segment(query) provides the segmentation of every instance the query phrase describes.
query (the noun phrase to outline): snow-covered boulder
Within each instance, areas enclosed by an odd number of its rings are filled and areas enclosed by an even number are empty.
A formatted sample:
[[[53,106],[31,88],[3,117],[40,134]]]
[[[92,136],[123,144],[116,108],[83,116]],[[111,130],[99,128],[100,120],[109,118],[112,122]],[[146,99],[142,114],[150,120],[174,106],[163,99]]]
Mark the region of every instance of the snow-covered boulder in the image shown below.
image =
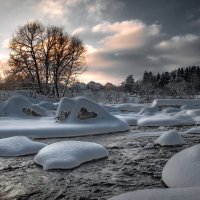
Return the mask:
[[[200,186],[200,144],[193,146],[185,149],[176,154],[171,158],[169,159],[164,168],[162,174],[162,179],[168,187],[175,187],[179,188],[184,187],[193,187]],[[188,198],[191,199],[193,198]]]
[[[98,159],[103,158],[108,156],[108,153],[104,146],[94,143],[90,142],[76,141],[61,141],[63,142],[59,142],[51,144],[40,150],[36,156],[35,155],[34,161],[38,164],[42,166],[44,170],[53,169],[70,169],[76,167],[85,162]]]
[[[56,119],[60,122],[65,123],[86,124],[90,124],[94,125],[94,129],[98,129],[98,126],[95,126],[95,124],[102,125],[102,132],[109,132],[124,131],[129,129],[129,128],[128,124],[124,121],[119,119],[108,112],[99,104],[91,100],[84,97],[77,97],[73,98],[65,98],[61,99],[56,115]]]
[[[184,141],[181,135],[181,134],[176,131],[175,131],[171,130],[173,131],[168,131],[164,133],[158,138],[153,142],[156,144],[158,144],[162,146],[169,146],[180,145],[184,143]]]
[[[200,127],[199,126],[195,126],[197,127],[194,127],[184,132],[184,133],[189,134],[200,134]]]
[[[33,154],[37,153],[39,150],[46,146],[46,144],[38,142],[35,142],[24,136],[14,136],[16,137],[12,137],[1,139],[0,140],[0,156],[19,156]]]
[[[198,187],[193,187],[191,188],[179,188],[161,189],[148,189],[129,192],[113,197],[107,200],[199,200],[200,194],[200,188]]]
[[[189,125],[194,124],[194,119],[190,116],[185,114],[185,112],[171,113],[167,113],[157,112],[159,113],[154,113],[154,115],[146,116],[143,117],[138,119],[138,125],[141,126],[168,126],[185,125]]]
[[[137,112],[141,111],[141,109],[145,108],[149,105],[144,104],[140,104],[130,103],[123,103],[125,104],[120,104],[116,106],[119,110],[124,111],[133,112]]]
[[[29,101],[29,99],[24,96],[14,96],[5,101],[3,105],[3,106],[0,111],[2,117],[18,117],[22,118],[39,117],[45,116],[47,115],[44,109],[38,106],[31,103],[31,101]]]

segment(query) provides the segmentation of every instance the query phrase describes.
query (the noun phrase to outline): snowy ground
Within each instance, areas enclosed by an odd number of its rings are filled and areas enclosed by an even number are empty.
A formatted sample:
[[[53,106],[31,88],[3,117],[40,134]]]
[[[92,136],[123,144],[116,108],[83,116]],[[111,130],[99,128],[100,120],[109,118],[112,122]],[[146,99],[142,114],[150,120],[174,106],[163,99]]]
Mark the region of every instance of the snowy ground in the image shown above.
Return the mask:
[[[156,100],[151,104],[135,104],[129,103],[117,105],[112,104],[108,105],[100,104],[84,97],[64,98],[58,103],[44,102],[35,102],[35,100],[19,95],[0,103],[0,138],[5,138],[0,140],[0,152],[2,156],[9,156],[22,155],[19,157],[0,157],[0,199],[56,199],[89,200],[106,199],[122,193],[141,189],[158,188],[165,188],[161,178],[162,171],[167,161],[175,154],[181,150],[199,143],[200,135],[200,130],[198,123],[200,120],[200,101],[186,100]],[[30,153],[39,153],[36,155],[27,155],[26,149],[31,149]],[[199,166],[195,165],[194,175],[199,172]],[[176,169],[179,170],[179,162],[176,162],[175,156]],[[35,149],[34,145],[42,145],[42,147]],[[12,136],[19,136],[21,137],[7,138]],[[59,168],[66,170],[54,170]],[[195,154],[198,157],[199,151]],[[43,169],[49,171],[43,171],[41,165]]]
[[[43,171],[42,167],[35,165],[33,160],[34,156],[26,156],[11,158],[0,158],[0,197],[5,200],[16,199],[16,200],[23,199],[53,199],[86,200],[105,200],[113,196],[126,192],[140,189],[159,188],[165,188],[165,185],[162,183],[161,178],[162,170],[168,159],[181,150],[199,143],[200,139],[199,135],[187,135],[183,136],[185,143],[183,146],[173,147],[163,147],[157,146],[152,149],[144,149],[143,147],[152,142],[161,134],[156,128],[142,127],[131,127],[131,131],[124,133],[106,134],[93,136],[89,136],[70,138],[38,139],[35,141],[43,142],[49,144],[56,142],[65,140],[67,141],[71,140],[95,142],[103,145],[107,148],[109,156],[103,159],[83,164],[79,167],[72,170],[59,170]],[[181,127],[181,131],[187,130],[189,127]],[[150,137],[144,137],[145,133],[151,135]],[[138,132],[145,132],[140,136]]]

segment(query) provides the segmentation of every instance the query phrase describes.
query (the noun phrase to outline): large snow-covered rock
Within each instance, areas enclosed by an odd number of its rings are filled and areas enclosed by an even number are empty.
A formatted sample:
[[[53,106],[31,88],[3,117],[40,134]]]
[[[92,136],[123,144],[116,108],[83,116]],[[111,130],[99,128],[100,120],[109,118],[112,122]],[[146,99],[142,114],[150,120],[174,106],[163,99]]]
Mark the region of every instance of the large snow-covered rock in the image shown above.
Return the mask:
[[[164,133],[158,138],[153,142],[156,144],[158,144],[162,146],[169,146],[180,145],[184,143],[184,141],[181,135],[181,134],[176,131],[170,130],[172,131],[168,131]]]
[[[0,111],[0,116],[5,117],[14,117],[25,118],[38,117],[47,116],[46,110],[41,107],[31,103],[31,101],[29,101],[29,99],[24,96],[13,96],[3,103],[3,105]]]
[[[19,113],[23,115],[23,119],[18,117],[2,117],[0,121],[0,138],[15,136],[24,136],[36,138],[66,137],[90,135],[119,132],[129,130],[129,125],[124,121],[114,116],[106,111],[101,105],[86,98],[81,97],[71,98],[64,98],[60,101],[58,109],[56,115],[56,121],[54,116],[50,115],[47,117],[34,117],[27,115],[33,112],[30,110],[32,109],[36,110],[34,111],[40,113],[44,108],[41,107],[35,104],[30,104],[27,101],[27,106],[29,105],[31,109],[27,109],[28,114],[21,111],[24,106],[23,101],[21,104],[21,109],[16,110],[17,116],[19,116]],[[51,112],[51,111],[45,109],[46,111]]]
[[[35,142],[24,136],[14,136],[16,137],[12,137],[1,139],[0,140],[0,156],[20,156],[24,155],[33,154],[37,153],[39,150],[46,146],[46,144],[38,142]]]
[[[129,129],[129,128],[128,124],[124,121],[119,119],[108,112],[99,104],[91,100],[84,97],[76,97],[74,98],[65,98],[61,99],[56,115],[56,117],[59,122],[67,123],[84,124],[90,124],[94,125],[94,128],[98,130],[98,126],[96,126],[96,124],[101,125],[102,123],[102,132],[109,132],[124,131]]]
[[[187,148],[174,155],[173,157],[169,159],[164,168],[162,174],[162,179],[168,187],[191,187],[200,186],[200,144]]]
[[[130,192],[125,193],[111,198],[107,200],[199,200],[200,194],[200,189],[199,187],[195,187],[193,188],[179,188],[161,189],[151,189],[141,190]]]
[[[97,159],[103,158],[108,156],[108,153],[104,146],[94,143],[90,142],[74,141],[61,141],[63,142],[59,142],[51,144],[40,150],[36,156],[35,155],[34,161],[38,164],[42,166],[44,170],[53,169],[70,169],[76,167],[85,162]]]

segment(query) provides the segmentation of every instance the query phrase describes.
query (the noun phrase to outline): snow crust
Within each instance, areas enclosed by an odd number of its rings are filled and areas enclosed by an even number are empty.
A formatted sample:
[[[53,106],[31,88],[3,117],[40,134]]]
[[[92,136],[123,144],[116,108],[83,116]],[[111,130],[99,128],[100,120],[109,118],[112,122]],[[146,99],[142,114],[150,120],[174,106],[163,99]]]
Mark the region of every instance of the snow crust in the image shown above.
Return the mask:
[[[153,142],[156,144],[158,144],[162,146],[169,146],[180,145],[184,143],[184,141],[181,135],[181,134],[176,131],[175,131],[171,130],[173,131],[168,131],[164,133],[158,138]]]
[[[193,188],[179,188],[161,189],[151,189],[141,190],[130,192],[125,193],[111,198],[107,200],[199,200],[200,194],[200,189],[199,187],[195,187]]]
[[[76,141],[61,141],[63,142],[59,142],[51,144],[47,146],[40,150],[36,156],[35,155],[34,161],[38,164],[42,166],[44,170],[53,169],[70,169],[76,167],[85,162],[97,159],[103,158],[108,156],[108,153],[105,147],[99,144],[94,143],[90,142]]]
[[[16,137],[12,137],[1,139],[0,140],[0,156],[19,156],[31,154],[35,154],[36,153],[41,149],[46,146],[46,144],[38,142],[35,142],[26,137],[22,136],[14,136]]]
[[[168,187],[178,188],[179,187],[191,187],[200,186],[200,144],[193,146],[185,149],[176,154],[171,158],[169,159],[164,168],[162,174],[162,179]]]

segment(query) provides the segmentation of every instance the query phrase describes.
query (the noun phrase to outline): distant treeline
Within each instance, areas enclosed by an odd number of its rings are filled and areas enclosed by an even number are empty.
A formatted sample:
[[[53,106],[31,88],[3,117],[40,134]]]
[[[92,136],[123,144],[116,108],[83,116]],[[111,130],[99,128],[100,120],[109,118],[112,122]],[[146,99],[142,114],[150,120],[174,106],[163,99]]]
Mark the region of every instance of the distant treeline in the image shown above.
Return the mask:
[[[129,75],[126,79],[122,84],[124,90],[133,94],[137,94],[145,98],[150,101],[153,98],[161,96],[171,96],[175,98],[194,98],[195,95],[200,94],[200,67],[198,66],[189,66],[184,68],[182,67],[177,69],[170,72],[166,72],[154,74],[150,71],[145,71],[141,80],[135,81],[133,77],[133,75]]]

